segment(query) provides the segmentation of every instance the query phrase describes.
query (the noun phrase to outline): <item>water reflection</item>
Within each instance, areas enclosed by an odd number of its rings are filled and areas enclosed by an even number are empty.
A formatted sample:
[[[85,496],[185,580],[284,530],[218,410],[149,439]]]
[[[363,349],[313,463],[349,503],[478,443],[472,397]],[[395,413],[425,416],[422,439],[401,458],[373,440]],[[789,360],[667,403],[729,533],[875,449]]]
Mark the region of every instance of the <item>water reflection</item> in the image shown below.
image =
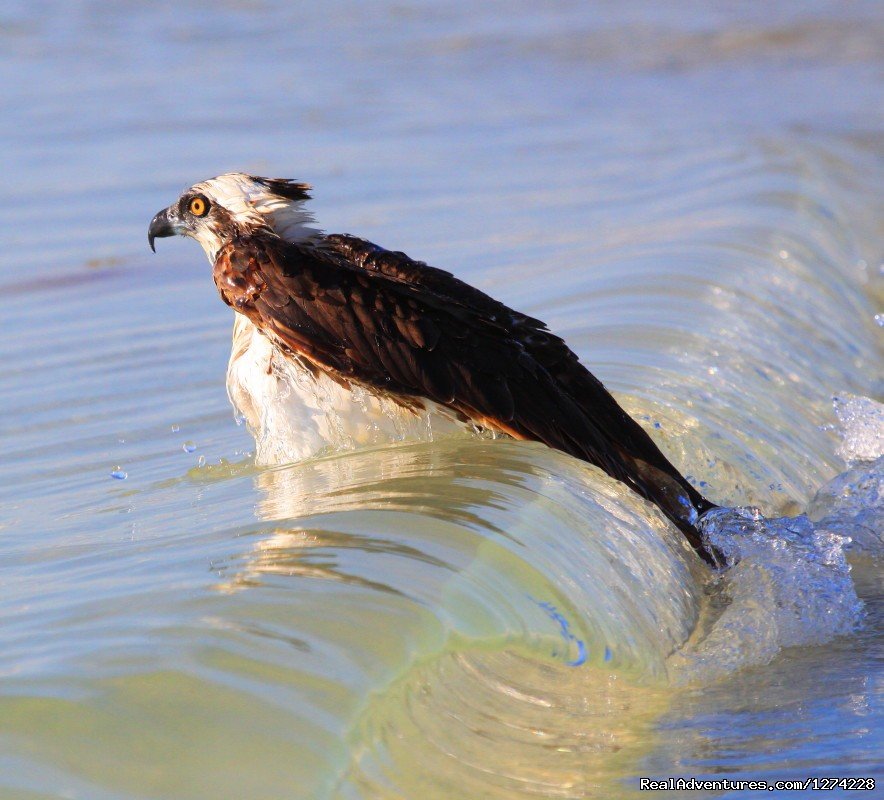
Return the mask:
[[[327,775],[329,798],[475,796],[638,797],[635,785],[624,777],[654,773],[661,751],[679,762],[663,732],[682,712],[680,704],[701,702],[710,681],[745,682],[735,667],[769,660],[790,642],[825,637],[825,608],[798,607],[805,592],[845,604],[853,596],[847,572],[823,553],[802,566],[793,549],[810,522],[796,519],[777,523],[796,543],[774,541],[776,526],[750,550],[725,582],[713,581],[678,536],[650,507],[601,474],[534,443],[457,439],[341,454],[303,464],[258,472],[254,479],[262,494],[258,512],[268,522],[239,539],[254,544],[222,568],[222,592],[274,592],[292,596],[293,620],[258,634],[283,639],[297,635],[294,646],[321,659],[344,658],[357,663],[361,701],[338,711],[348,755]],[[707,736],[689,727],[680,741],[686,762],[702,763],[722,746],[723,734]],[[750,754],[767,745],[750,728],[732,733],[740,752]]]
[[[659,687],[639,686],[601,669],[577,670],[508,653],[469,653],[448,656],[416,668],[382,693],[374,694],[349,737],[354,757],[332,794],[335,798],[454,797],[551,797],[570,798],[639,796],[634,787],[623,784],[623,776],[637,774],[639,765],[658,745],[657,723],[670,708],[672,692]]]
[[[522,792],[581,798],[588,791],[613,791],[623,770],[653,747],[652,724],[667,708],[663,659],[687,637],[694,624],[703,565],[653,508],[599,472],[533,443],[453,439],[441,442],[359,451],[256,474],[262,498],[257,510],[267,523],[240,537],[249,550],[221,565],[221,592],[239,593],[238,608],[262,604],[267,592],[292,595],[290,634],[277,624],[271,636],[305,635],[304,651],[358,662],[367,702],[341,714],[352,756],[334,774],[332,796],[402,797],[421,790],[431,797],[469,796],[510,797]]]

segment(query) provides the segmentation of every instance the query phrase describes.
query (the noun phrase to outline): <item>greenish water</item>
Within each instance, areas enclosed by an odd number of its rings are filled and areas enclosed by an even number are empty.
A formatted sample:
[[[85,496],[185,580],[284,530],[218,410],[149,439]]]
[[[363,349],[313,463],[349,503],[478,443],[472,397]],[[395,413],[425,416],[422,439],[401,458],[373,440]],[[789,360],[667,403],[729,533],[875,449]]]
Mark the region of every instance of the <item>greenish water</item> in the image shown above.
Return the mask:
[[[849,397],[880,398],[882,211],[882,15],[876,3],[703,4],[597,3],[381,4],[183,3],[172,6],[106,2],[5,4],[0,10],[0,132],[6,177],[0,200],[0,289],[5,302],[0,354],[0,798],[395,798],[632,797],[642,776],[782,778],[882,775],[881,466],[866,462],[880,442],[880,408]],[[174,242],[152,257],[145,242],[147,221],[186,185],[232,168],[311,181],[318,224],[331,231],[349,231],[449,269],[558,331],[711,499],[725,505],[756,504],[770,517],[810,511],[816,533],[739,535],[742,563],[716,585],[658,513],[597,471],[537,445],[463,438],[420,444],[404,442],[273,469],[254,467],[251,436],[234,419],[223,388],[232,321],[193,242]],[[853,536],[845,573],[841,541],[826,531]]]

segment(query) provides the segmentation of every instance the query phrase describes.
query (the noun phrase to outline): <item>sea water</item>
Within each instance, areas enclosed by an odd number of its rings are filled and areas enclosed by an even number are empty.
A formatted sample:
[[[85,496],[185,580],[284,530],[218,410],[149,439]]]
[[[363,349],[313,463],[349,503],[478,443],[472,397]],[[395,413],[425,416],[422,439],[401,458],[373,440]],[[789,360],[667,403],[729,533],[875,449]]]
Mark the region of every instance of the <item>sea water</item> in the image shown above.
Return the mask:
[[[882,201],[880,4],[788,1],[776,4],[538,3],[133,3],[129,2],[5,3],[0,10],[0,123],[5,189],[0,195],[0,359],[0,797],[9,798],[159,799],[633,797],[642,777],[799,778],[882,775],[881,310]],[[219,300],[203,255],[191,241],[163,240],[155,257],[145,243],[148,220],[192,182],[232,169],[310,181],[319,226],[354,233],[448,269],[518,309],[548,321],[704,494],[726,508],[703,521],[729,567],[713,575],[655,509],[595,469],[536,444],[466,437],[385,444],[267,470],[254,465],[254,440],[233,415],[223,390],[232,314]]]

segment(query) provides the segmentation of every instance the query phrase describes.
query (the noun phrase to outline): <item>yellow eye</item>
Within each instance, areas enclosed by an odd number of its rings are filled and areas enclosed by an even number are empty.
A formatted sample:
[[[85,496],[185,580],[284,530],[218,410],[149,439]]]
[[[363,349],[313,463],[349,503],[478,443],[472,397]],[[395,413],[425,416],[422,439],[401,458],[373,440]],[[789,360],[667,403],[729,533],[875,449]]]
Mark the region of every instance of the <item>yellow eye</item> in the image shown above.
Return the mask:
[[[208,204],[206,200],[201,197],[194,197],[190,202],[188,207],[191,214],[198,217],[205,216],[208,210]]]

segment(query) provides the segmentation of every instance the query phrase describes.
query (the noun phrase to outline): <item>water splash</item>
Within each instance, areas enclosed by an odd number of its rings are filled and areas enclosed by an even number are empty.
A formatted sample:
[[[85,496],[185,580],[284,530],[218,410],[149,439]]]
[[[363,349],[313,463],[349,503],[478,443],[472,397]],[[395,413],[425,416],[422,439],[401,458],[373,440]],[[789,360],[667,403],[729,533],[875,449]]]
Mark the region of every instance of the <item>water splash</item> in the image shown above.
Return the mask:
[[[842,443],[838,451],[850,468],[821,488],[808,506],[808,515],[818,526],[850,537],[850,553],[880,558],[884,553],[884,406],[866,397],[843,395],[834,399],[833,404],[841,427]]]
[[[840,424],[842,441],[838,451],[850,467],[819,490],[802,515],[767,519],[756,506],[716,509],[706,514],[700,522],[705,540],[722,555],[724,570],[705,587],[708,595],[697,629],[683,648],[669,659],[668,667],[675,683],[714,680],[743,666],[768,663],[784,647],[825,643],[837,636],[852,633],[861,621],[863,607],[852,578],[848,554],[880,558],[884,551],[884,406],[868,398],[845,394],[833,398],[834,410]]]
[[[808,516],[815,521],[817,526],[849,536],[851,541],[847,547],[852,556],[867,555],[876,558],[884,557],[884,457],[879,457],[873,462],[860,462],[831,481],[818,492],[808,507]]]
[[[768,663],[785,647],[819,644],[854,631],[862,619],[863,605],[857,595],[847,557],[853,541],[863,541],[867,550],[881,554],[882,490],[884,483],[884,458],[873,463],[859,466],[838,477],[820,491],[808,510],[816,519],[804,514],[795,517],[767,518],[755,507],[717,509],[705,514],[701,522],[704,538],[722,554],[726,569],[706,586],[707,600],[699,625],[686,645],[669,659],[670,676],[675,684],[713,681],[742,667]]]
[[[859,461],[868,461],[876,458],[884,452],[884,406],[867,397],[845,394],[833,398],[833,407],[841,427],[842,441],[837,454],[849,464]]]

